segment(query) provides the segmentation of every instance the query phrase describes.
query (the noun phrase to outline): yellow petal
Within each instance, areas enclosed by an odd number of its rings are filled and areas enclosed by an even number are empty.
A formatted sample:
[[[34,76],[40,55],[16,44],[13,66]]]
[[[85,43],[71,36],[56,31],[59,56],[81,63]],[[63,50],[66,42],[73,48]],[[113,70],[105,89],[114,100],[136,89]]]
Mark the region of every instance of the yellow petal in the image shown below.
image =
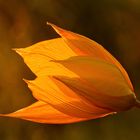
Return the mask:
[[[73,88],[78,90],[82,92],[82,96],[84,96],[90,100],[97,105],[103,107],[114,109],[114,111],[118,111],[127,109],[133,106],[136,100],[134,94],[129,87],[126,82],[126,81],[123,76],[119,69],[115,66],[105,61],[86,56],[81,56],[76,57],[73,57],[69,59],[65,60],[55,61],[57,63],[61,64],[70,70],[80,76],[78,77],[73,78],[65,76],[57,75],[55,77],[68,86],[73,89]]]
[[[63,40],[62,38],[58,38],[56,39],[49,40],[47,41],[43,41],[29,47],[25,48],[18,49],[14,49],[16,52],[22,56],[25,62],[29,67],[37,76],[46,75],[46,71],[53,72],[53,69],[49,70],[50,67],[52,67],[53,63],[49,63],[50,60],[61,60],[66,59],[72,56],[76,56],[76,55],[67,45]],[[53,66],[54,71],[56,69],[58,69],[56,64],[54,69],[54,67]]]
[[[57,124],[72,123],[82,121],[89,119],[90,118],[83,118],[73,117],[65,114],[55,109],[51,106],[48,104],[41,101],[37,101],[37,102],[27,107],[21,109],[15,112],[8,114],[4,115],[0,115],[0,116],[4,116],[18,118],[31,121],[40,123]]]
[[[131,82],[127,73],[120,63],[106,50],[101,45],[94,41],[84,36],[74,33],[70,31],[68,31],[56,26],[56,25],[49,23],[48,24],[52,26],[57,33],[63,38],[68,45],[76,54],[81,55],[86,55],[102,59],[113,64],[117,66],[124,76],[128,84],[133,91],[133,87]]]
[[[111,113],[113,113],[109,110],[101,108],[89,103],[84,101],[78,96],[69,88],[65,85],[59,81],[51,77],[40,77],[33,81],[26,81],[29,87],[32,91],[33,92],[33,96],[37,99],[47,103],[51,105],[54,108],[65,114],[75,117],[86,118],[95,118],[102,117]]]

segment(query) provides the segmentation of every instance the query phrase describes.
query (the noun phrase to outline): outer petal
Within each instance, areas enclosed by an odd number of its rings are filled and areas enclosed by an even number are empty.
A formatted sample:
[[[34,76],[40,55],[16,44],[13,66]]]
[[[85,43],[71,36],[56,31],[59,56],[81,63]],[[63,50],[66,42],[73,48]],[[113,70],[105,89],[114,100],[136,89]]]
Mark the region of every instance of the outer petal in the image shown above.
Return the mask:
[[[25,81],[27,82],[30,89],[32,90],[34,97],[40,100],[49,104],[56,109],[63,113],[74,117],[87,118],[95,118],[102,117],[111,113],[112,113],[112,111],[98,107],[92,104],[86,102],[82,100],[69,88],[65,85],[59,81],[55,79],[50,77],[51,78],[44,77],[40,77],[33,81]]]
[[[13,117],[22,119],[36,122],[40,123],[57,124],[71,123],[87,120],[90,118],[83,118],[73,117],[65,114],[55,109],[51,106],[50,105],[45,103],[41,101],[37,101],[37,102],[29,106],[19,110],[13,113],[8,114],[4,115],[0,115],[2,116]]]
[[[84,56],[79,56],[77,57],[73,57],[69,59],[65,60],[55,61],[57,63],[61,64],[70,70],[80,76],[78,77],[72,78],[68,77],[64,77],[60,75],[56,75],[56,78],[60,80],[60,81],[64,83],[71,88],[74,89],[81,91],[82,95],[83,96],[84,96],[90,100],[97,105],[103,107],[111,108],[115,110],[115,111],[119,111],[127,109],[133,106],[136,101],[135,95],[134,94],[129,87],[126,82],[121,72],[113,65],[104,61],[90,57]]]
[[[61,60],[66,59],[72,56],[76,56],[76,55],[67,45],[62,38],[59,38],[50,40],[46,41],[43,41],[31,46],[31,47],[24,48],[18,49],[14,49],[16,52],[22,56],[25,62],[30,68],[37,76],[46,75],[46,71],[52,72],[57,69],[58,69],[56,64],[54,69],[54,66],[53,69],[55,70],[50,69],[51,66],[52,68],[53,63],[49,63],[50,60]]]
[[[68,45],[76,54],[81,55],[86,55],[102,59],[108,62],[112,63],[117,66],[124,76],[128,84],[133,91],[133,87],[131,83],[131,82],[127,73],[120,63],[106,50],[99,44],[96,42],[84,36],[68,31],[56,26],[56,25],[49,23],[48,24],[52,26],[57,33],[65,40]]]

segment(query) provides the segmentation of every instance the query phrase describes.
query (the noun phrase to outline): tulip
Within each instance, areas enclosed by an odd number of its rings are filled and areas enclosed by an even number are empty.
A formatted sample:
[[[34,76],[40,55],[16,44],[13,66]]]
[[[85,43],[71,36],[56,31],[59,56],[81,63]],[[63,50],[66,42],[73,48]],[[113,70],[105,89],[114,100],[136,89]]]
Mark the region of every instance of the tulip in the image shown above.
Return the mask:
[[[102,117],[119,112],[127,110],[133,107],[140,107],[140,104],[135,95],[133,87],[131,82],[127,73],[120,63],[106,50],[101,45],[90,39],[81,35],[63,29],[53,24],[48,23],[61,37],[58,38],[40,42],[27,48],[15,49],[18,54],[21,55],[27,65],[37,77],[35,80],[24,80],[32,92],[33,95],[38,101],[29,106],[12,113],[3,115],[0,116],[14,117],[36,122],[43,123],[58,124],[71,123],[93,119]]]

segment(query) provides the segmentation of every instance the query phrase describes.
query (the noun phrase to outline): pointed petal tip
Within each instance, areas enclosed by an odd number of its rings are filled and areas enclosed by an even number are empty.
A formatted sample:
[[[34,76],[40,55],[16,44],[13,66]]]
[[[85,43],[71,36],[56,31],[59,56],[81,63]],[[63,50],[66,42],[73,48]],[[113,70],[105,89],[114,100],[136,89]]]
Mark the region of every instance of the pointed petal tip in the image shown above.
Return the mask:
[[[32,83],[31,82],[31,80],[28,80],[23,78],[23,81],[28,84]]]
[[[47,25],[51,26],[55,31],[57,27],[55,24],[48,22],[47,21]]]
[[[18,48],[12,48],[12,50],[18,53],[20,52],[20,49]]]
[[[47,21],[47,23],[46,21],[47,25],[54,27],[52,28],[57,27],[56,25]]]
[[[47,25],[51,26],[61,37],[63,33],[63,29],[59,27],[52,23],[48,22],[47,21]]]
[[[22,48],[13,48],[11,49],[17,53],[22,56],[22,55],[24,52]]]
[[[9,114],[0,114],[0,117],[9,117],[11,115]]]
[[[47,21],[46,23],[48,23],[46,24],[52,26],[53,24]]]
[[[19,48],[13,48],[11,50],[15,51]]]

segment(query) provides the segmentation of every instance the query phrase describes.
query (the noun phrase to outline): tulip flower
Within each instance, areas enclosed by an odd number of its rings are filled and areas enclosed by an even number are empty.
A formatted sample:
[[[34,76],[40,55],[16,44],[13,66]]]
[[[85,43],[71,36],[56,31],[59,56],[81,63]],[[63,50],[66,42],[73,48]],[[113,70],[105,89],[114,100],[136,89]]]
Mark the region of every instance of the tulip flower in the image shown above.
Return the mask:
[[[104,48],[99,44],[92,40],[84,36],[63,29],[53,24],[48,23],[61,37],[58,38],[40,42],[27,48],[15,49],[18,54],[21,55],[27,65],[37,77],[35,80],[24,80],[32,92],[33,96],[37,99],[36,103],[12,113],[3,115],[4,116],[19,118],[27,120],[41,123],[58,124],[71,123],[88,120],[94,119],[102,117],[119,112],[127,110],[133,107],[140,107],[140,104],[135,95],[133,87],[131,82],[127,73],[120,63]]]

